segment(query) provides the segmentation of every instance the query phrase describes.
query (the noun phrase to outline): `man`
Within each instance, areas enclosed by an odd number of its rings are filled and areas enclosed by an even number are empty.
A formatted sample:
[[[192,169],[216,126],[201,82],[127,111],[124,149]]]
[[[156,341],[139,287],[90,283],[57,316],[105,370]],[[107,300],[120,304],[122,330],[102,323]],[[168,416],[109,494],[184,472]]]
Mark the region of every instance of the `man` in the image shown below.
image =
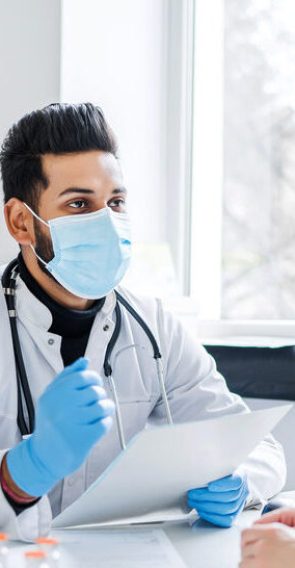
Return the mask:
[[[9,315],[16,316],[21,349],[36,415],[32,435],[21,440],[20,430],[29,417],[21,414],[17,396],[15,360],[6,303],[13,292],[6,284],[6,297],[0,294],[0,412],[1,462],[0,527],[17,539],[30,540],[49,531],[51,518],[78,498],[120,451],[118,429],[112,423],[114,410],[112,382],[103,380],[105,373],[104,361],[116,321],[116,296],[114,290],[127,270],[130,254],[130,231],[126,208],[126,193],[118,160],[115,139],[100,110],[90,103],[77,105],[54,104],[25,116],[10,130],[2,148],[1,159],[6,221],[9,232],[20,246],[16,280],[16,310]],[[173,420],[179,422],[210,418],[249,411],[241,399],[229,392],[211,357],[170,315],[164,312],[159,301],[137,298],[125,290],[120,291],[145,321],[155,336],[162,352],[165,387]],[[163,399],[149,339],[127,309],[122,309],[121,328],[110,359],[125,436],[127,441],[150,420],[156,425],[165,422],[167,407]],[[232,476],[213,482],[206,488],[193,488],[188,494],[188,504],[197,509],[202,518],[223,527],[230,526],[244,506],[259,503],[260,496],[267,498],[281,490],[285,480],[285,465],[282,449],[269,435]]]

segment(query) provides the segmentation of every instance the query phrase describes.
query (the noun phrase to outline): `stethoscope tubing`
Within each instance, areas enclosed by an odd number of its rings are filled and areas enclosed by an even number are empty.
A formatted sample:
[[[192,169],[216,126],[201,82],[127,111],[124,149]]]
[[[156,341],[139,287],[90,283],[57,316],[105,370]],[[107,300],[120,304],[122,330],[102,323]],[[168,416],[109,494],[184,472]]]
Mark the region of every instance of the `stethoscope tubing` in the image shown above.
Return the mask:
[[[17,327],[17,319],[15,302],[16,286],[16,281],[18,273],[17,269],[18,263],[16,259],[9,264],[4,273],[2,279],[2,283],[6,300],[10,325],[15,358],[17,381],[17,402],[18,408],[17,423],[23,437],[33,432],[35,423],[35,415],[33,402],[23,359],[19,338]],[[28,415],[29,425],[27,425],[24,414],[22,399],[24,398],[25,401]]]
[[[2,277],[2,286],[4,291],[10,324],[16,367],[18,411],[17,423],[22,436],[25,437],[31,434],[34,430],[35,418],[34,406],[24,362],[17,327],[17,319],[15,298],[16,292],[16,281],[18,274],[18,260],[14,259],[6,268]],[[162,356],[157,342],[152,332],[144,320],[125,298],[117,291],[115,291],[116,297],[115,313],[116,317],[116,321],[113,333],[107,347],[103,366],[106,379],[114,401],[116,409],[116,415],[117,429],[121,447],[124,451],[126,447],[126,443],[120,406],[115,383],[112,374],[112,368],[110,363],[110,359],[119,336],[121,330],[122,318],[120,304],[126,309],[144,331],[150,342],[153,349],[153,356],[156,364],[158,380],[167,418],[169,424],[173,423],[165,385],[162,361]],[[26,423],[23,406],[23,398],[27,408],[28,418],[28,424]]]

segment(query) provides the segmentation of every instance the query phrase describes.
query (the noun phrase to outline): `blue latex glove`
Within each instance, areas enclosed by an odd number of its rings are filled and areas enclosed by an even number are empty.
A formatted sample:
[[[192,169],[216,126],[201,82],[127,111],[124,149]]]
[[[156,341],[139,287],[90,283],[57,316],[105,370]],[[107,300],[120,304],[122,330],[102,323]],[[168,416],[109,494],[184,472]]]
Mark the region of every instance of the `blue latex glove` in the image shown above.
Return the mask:
[[[235,473],[234,474],[214,481],[209,483],[207,487],[195,489],[188,491],[187,499],[188,505],[192,508],[196,509],[201,518],[215,525],[222,527],[230,527],[237,516],[243,509],[249,493],[246,476]]]
[[[44,495],[60,480],[80,467],[85,460],[93,445],[101,439],[111,428],[114,405],[112,401],[106,398],[106,393],[102,386],[102,381],[96,372],[88,370],[88,359],[80,358],[73,364],[65,368],[47,388],[39,399],[36,406],[36,423],[34,433],[7,453],[7,465],[12,478],[19,487],[30,495],[38,497]]]

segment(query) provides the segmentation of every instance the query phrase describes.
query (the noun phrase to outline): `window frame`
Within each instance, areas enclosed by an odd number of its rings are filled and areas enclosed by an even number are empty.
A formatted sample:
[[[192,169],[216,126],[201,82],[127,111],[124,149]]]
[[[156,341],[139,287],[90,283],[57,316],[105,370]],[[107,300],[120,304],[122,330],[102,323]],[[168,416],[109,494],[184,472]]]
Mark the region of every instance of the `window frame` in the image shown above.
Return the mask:
[[[186,289],[196,308],[195,314],[196,322],[195,330],[199,338],[213,342],[222,337],[226,343],[232,343],[235,337],[244,337],[246,345],[249,338],[266,338],[266,343],[289,344],[295,341],[295,320],[258,320],[226,319],[221,317],[222,281],[222,244],[223,204],[223,133],[224,65],[224,0],[194,0],[194,32],[193,63],[195,71],[192,77],[193,102],[192,107],[192,147],[190,213],[187,217],[190,221],[190,268],[187,272],[188,280]]]

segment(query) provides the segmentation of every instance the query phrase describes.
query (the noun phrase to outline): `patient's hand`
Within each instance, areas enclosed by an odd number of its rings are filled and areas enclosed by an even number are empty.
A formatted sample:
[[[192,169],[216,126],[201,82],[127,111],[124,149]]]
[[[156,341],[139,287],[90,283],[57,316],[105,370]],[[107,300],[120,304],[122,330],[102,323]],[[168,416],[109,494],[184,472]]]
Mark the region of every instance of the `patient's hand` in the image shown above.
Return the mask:
[[[242,548],[242,556],[240,568],[287,568],[295,566],[295,528],[295,508],[277,509],[265,515],[260,519],[250,528],[243,531],[241,544]]]
[[[273,523],[273,522],[282,523],[290,527],[295,527],[295,507],[293,508],[281,508],[267,514],[263,515],[260,519],[254,523],[258,525]]]

